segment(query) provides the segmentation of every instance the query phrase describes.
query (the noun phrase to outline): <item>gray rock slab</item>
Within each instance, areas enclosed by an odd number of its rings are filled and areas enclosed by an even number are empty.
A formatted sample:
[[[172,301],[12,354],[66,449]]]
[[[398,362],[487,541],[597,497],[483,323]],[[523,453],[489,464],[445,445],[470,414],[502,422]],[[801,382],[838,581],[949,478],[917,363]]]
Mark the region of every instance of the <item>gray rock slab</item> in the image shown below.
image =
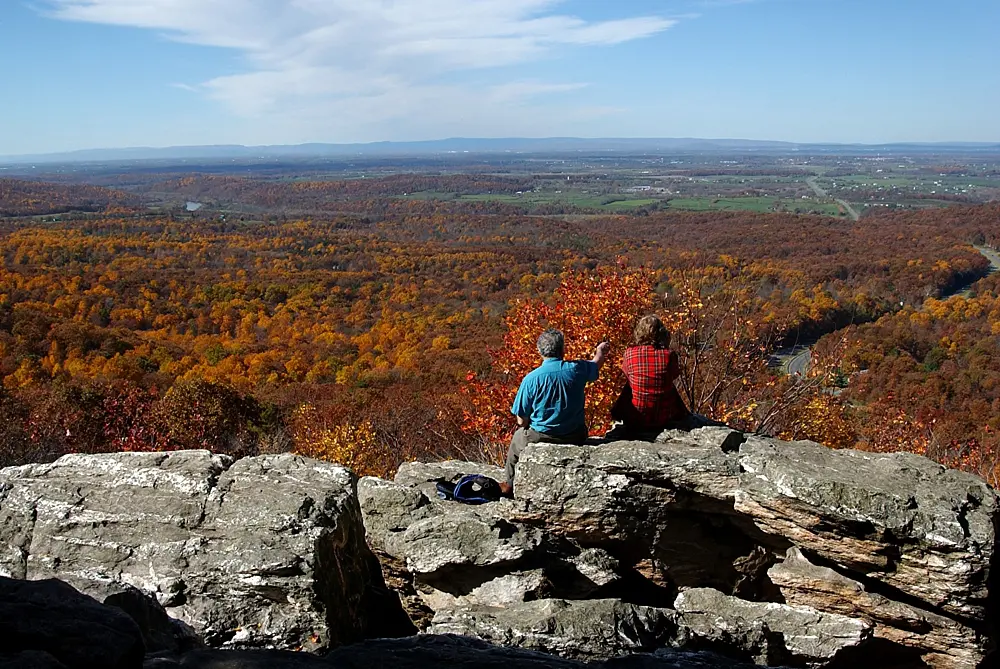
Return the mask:
[[[855,648],[871,637],[872,627],[870,623],[838,614],[824,613],[808,607],[766,602],[749,602],[709,589],[693,589],[681,592],[675,603],[675,609],[681,616],[681,624],[695,637],[737,648],[744,644],[743,650],[760,664],[787,661],[797,666],[823,666],[833,660],[846,649]]]
[[[368,624],[362,604],[373,578],[352,474],[344,468],[287,454],[244,459],[237,462],[202,451],[166,453],[126,453],[66,456],[51,464],[11,468],[0,471],[0,572],[32,579],[59,577],[81,584],[125,583],[155,597],[171,616],[191,626],[212,646],[318,649],[363,638]]]
[[[925,458],[907,453],[880,454],[845,450],[832,450],[810,442],[787,443],[752,436],[741,448],[739,462],[744,471],[736,498],[736,509],[750,516],[762,531],[785,537],[797,546],[925,602],[928,608],[936,608],[975,622],[985,620],[990,564],[995,548],[995,528],[998,506],[995,492],[978,477],[941,466]]]
[[[813,564],[796,548],[791,548],[784,561],[771,567],[768,574],[789,604],[806,606],[823,611],[837,613],[870,622],[874,625],[874,636],[904,647],[922,650],[922,662],[936,669],[975,669],[985,658],[989,645],[986,636],[954,619],[870,592],[863,584],[832,569]]]
[[[747,571],[749,556],[786,550],[785,539],[766,535],[733,508],[740,478],[739,454],[722,450],[718,444],[726,428],[703,429],[703,442],[691,437],[662,444],[646,442],[616,442],[593,446],[535,445],[525,450],[519,463],[515,483],[516,498],[511,518],[518,522],[539,526],[584,545],[604,548],[658,586],[669,588],[688,587],[713,587],[730,593],[754,590],[766,567]]]
[[[514,503],[508,500],[477,506],[430,498],[419,487],[427,475],[410,475],[417,465],[410,464],[404,470],[406,484],[365,477],[358,482],[358,495],[370,544],[379,556],[387,576],[410,592],[410,603],[419,590],[424,604],[434,608],[447,605],[480,603],[479,595],[490,601],[523,601],[545,592],[558,592],[557,596],[583,597],[618,580],[618,562],[605,551],[595,548],[585,550],[536,526],[510,520]],[[411,615],[420,612],[410,605]],[[462,464],[461,471],[469,470]]]
[[[696,507],[701,511],[731,512],[740,473],[738,455],[724,452],[715,445],[700,445],[690,442],[673,441],[662,444],[643,442],[618,442],[593,446],[534,445],[523,452],[515,477],[515,493],[519,503],[517,515],[527,521],[543,523],[571,537],[593,541],[633,535],[659,525],[665,511]]]
[[[547,599],[522,603],[504,608],[469,608],[438,612],[428,630],[432,634],[452,634],[475,637],[491,643],[548,653],[569,659],[598,660],[634,653],[652,651],[662,647],[676,645],[679,631],[676,612],[670,610],[627,604],[617,600],[588,600],[576,601]]]
[[[677,593],[715,592],[731,615],[722,617],[711,611],[685,613],[678,632],[707,647],[770,663],[822,665],[824,653],[856,648],[901,649],[899,657],[918,657],[934,668],[973,666],[992,641],[985,616],[997,513],[996,495],[982,481],[910,454],[885,455],[831,450],[809,443],[787,443],[712,427],[661,435],[665,443],[619,442],[574,446],[538,444],[526,449],[518,466],[514,500],[472,509],[436,500],[432,480],[477,471],[468,463],[408,466],[395,481],[362,482],[360,494],[371,541],[391,553],[383,563],[434,571],[410,574],[415,594],[431,629],[479,635],[492,640],[520,638],[517,625],[539,619],[542,626],[560,618],[541,601],[615,597],[669,610]],[[843,581],[826,581],[779,564],[796,547],[835,569]],[[568,566],[591,584],[589,588],[569,588],[555,576]],[[478,602],[468,594],[478,588],[500,593]],[[792,622],[809,625],[810,633],[796,635]],[[739,602],[764,609],[733,613]],[[549,579],[549,589],[541,579],[525,580],[532,571]],[[586,558],[588,550],[601,550],[600,559]],[[784,597],[791,609],[773,603]]]
[[[543,531],[537,529],[515,524],[475,507],[466,507],[465,512],[434,516],[415,522],[402,532],[390,536],[386,541],[386,551],[391,555],[404,558],[410,572],[427,577],[435,573],[443,577],[445,572],[453,572],[456,567],[465,567],[469,572],[474,568],[513,568],[520,563],[525,563],[532,555],[545,551]]]

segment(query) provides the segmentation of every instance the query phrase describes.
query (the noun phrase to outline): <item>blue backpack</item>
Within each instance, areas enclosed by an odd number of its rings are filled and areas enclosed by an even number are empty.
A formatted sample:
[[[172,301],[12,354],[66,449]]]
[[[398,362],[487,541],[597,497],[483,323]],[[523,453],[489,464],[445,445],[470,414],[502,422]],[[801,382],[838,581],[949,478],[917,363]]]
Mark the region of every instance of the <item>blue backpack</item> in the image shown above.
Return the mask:
[[[462,503],[476,505],[498,501],[501,497],[499,482],[489,477],[477,474],[464,475],[455,483],[442,480],[436,482],[437,494],[441,499],[455,501]]]

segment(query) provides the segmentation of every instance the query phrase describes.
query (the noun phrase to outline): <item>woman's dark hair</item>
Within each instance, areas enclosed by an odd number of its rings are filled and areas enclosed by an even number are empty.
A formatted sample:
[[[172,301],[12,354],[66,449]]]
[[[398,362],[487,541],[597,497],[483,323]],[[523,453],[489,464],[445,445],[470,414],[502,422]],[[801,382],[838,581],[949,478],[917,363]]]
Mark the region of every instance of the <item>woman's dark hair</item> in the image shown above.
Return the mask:
[[[669,347],[671,339],[671,334],[656,315],[648,315],[640,319],[634,330],[634,345],[650,345],[659,348],[665,348]]]

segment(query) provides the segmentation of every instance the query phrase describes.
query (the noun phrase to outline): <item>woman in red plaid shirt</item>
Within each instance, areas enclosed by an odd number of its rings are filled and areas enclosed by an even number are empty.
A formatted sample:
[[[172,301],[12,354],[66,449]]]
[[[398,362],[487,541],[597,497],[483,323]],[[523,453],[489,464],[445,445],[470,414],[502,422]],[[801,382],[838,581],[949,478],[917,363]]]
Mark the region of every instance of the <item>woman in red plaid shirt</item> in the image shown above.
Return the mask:
[[[676,353],[669,350],[671,334],[656,315],[642,317],[634,331],[634,344],[627,349],[624,355],[622,367],[629,383],[616,405],[613,417],[623,421],[626,431],[631,435],[646,433],[657,433],[674,425],[682,424],[689,416],[689,412],[673,383],[679,375],[679,367]]]

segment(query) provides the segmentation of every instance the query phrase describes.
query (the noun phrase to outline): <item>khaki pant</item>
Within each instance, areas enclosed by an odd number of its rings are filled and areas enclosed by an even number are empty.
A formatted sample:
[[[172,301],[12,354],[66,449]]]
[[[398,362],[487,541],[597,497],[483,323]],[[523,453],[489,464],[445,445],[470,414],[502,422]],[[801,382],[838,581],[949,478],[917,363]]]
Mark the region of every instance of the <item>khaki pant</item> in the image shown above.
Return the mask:
[[[505,467],[507,482],[513,486],[516,465],[522,452],[528,445],[542,443],[577,445],[585,443],[589,435],[586,427],[568,435],[557,437],[539,432],[529,427],[520,427],[513,435],[508,452]]]

